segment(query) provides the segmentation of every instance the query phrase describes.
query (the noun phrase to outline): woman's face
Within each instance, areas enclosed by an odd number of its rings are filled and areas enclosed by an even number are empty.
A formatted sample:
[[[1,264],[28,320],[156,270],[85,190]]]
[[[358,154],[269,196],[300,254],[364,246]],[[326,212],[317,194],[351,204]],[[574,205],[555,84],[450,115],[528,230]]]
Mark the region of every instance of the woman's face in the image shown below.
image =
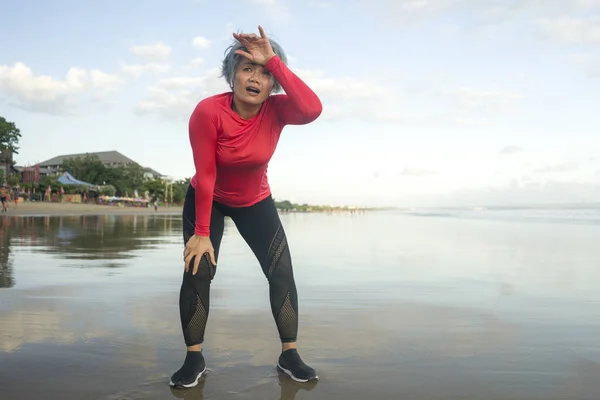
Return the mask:
[[[270,95],[274,85],[274,81],[272,75],[265,67],[253,63],[246,59],[242,59],[236,70],[233,87],[234,95],[242,102],[251,105],[261,105]]]

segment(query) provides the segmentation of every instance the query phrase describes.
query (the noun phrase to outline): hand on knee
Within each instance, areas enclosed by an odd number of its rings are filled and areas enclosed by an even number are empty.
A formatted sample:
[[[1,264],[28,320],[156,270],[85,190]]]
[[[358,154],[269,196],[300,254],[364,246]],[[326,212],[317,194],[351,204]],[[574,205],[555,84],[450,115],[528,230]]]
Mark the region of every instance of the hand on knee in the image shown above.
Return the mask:
[[[194,268],[195,272],[196,270],[195,274],[191,271],[192,275],[197,278],[201,280],[211,280],[214,278],[216,271],[216,266],[212,265],[210,256],[208,253],[204,253],[199,262],[197,268],[198,269]],[[196,261],[194,257],[191,262],[192,265],[195,265]]]

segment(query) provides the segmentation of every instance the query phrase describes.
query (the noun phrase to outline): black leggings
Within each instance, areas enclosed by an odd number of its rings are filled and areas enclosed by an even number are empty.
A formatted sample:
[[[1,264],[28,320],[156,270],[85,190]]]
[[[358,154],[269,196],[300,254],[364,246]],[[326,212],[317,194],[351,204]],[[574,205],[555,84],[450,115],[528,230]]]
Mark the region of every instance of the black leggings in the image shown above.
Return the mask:
[[[252,206],[240,208],[229,207],[213,201],[210,225],[210,238],[214,248],[215,259],[218,265],[218,256],[224,229],[224,217],[230,217],[258,260],[269,285],[271,310],[282,342],[295,342],[297,337],[298,323],[298,300],[290,254],[285,233],[272,197],[269,197]],[[192,266],[184,273],[180,293],[180,315],[184,338],[186,345],[191,346],[203,343],[205,329],[209,312],[210,284],[216,273],[216,268],[211,267],[209,256],[205,254],[202,258],[196,275],[192,275]],[[190,185],[187,192],[183,210],[183,228],[184,244],[194,235],[195,221],[195,189]]]

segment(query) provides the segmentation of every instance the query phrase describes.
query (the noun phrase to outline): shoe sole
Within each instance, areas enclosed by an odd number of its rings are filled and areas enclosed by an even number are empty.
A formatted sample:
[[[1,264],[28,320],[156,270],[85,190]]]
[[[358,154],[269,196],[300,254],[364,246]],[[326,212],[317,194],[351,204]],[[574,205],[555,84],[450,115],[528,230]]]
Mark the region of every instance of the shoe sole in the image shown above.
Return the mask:
[[[196,379],[192,383],[188,384],[183,384],[177,385],[170,381],[169,384],[172,387],[176,387],[191,388],[197,386],[199,380],[203,375],[206,372],[207,368],[205,367],[198,375]]]
[[[297,382],[304,383],[311,381],[319,380],[318,379],[318,375],[313,378],[305,379],[303,379],[295,377],[291,371],[284,368],[277,364],[277,369],[286,374],[292,379]]]

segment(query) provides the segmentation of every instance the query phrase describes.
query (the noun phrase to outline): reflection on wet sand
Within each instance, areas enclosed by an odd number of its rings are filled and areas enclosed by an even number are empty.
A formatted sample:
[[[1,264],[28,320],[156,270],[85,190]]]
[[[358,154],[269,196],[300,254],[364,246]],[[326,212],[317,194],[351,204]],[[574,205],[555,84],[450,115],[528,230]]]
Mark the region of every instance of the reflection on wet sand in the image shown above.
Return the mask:
[[[299,383],[294,381],[282,373],[276,373],[261,382],[248,386],[240,390],[228,390],[224,393],[214,390],[214,377],[209,374],[201,379],[196,387],[188,389],[182,388],[170,388],[165,391],[163,383],[159,378],[146,381],[143,385],[143,389],[139,389],[131,391],[125,391],[103,397],[99,400],[161,400],[169,398],[190,400],[219,399],[257,399],[280,400],[301,400],[299,393],[313,391],[317,386],[319,382]]]
[[[299,391],[312,391],[318,384],[318,382],[300,383],[294,381],[282,373],[277,374],[279,389],[279,397],[275,397],[277,389],[271,383],[259,385],[239,392],[232,392],[231,395],[234,396],[239,395],[238,398],[259,398],[266,399],[295,400]],[[188,400],[205,400],[204,391],[205,393],[206,378],[202,378],[197,387],[189,389],[185,389],[171,388],[172,395],[176,398]]]
[[[446,307],[436,307],[413,304],[382,304],[371,308],[323,308],[304,313],[300,335],[303,354],[320,372],[321,382],[311,392],[311,398],[384,399],[399,392],[407,395],[428,394],[420,398],[442,399],[445,392],[458,396],[474,395],[486,391],[498,394],[497,399],[512,399],[501,392],[518,393],[527,392],[531,379],[536,378],[538,391],[553,381],[563,388],[559,393],[573,395],[597,386],[592,380],[583,388],[573,384],[568,365],[552,362],[553,356],[548,353],[548,365],[541,367],[530,357],[538,357],[558,338],[540,330],[530,331],[530,337],[524,336],[529,329],[497,319],[492,313],[486,314]],[[107,302],[100,302],[86,295],[94,290],[87,287],[15,292],[11,302],[0,314],[0,340],[4,354],[0,359],[0,376],[10,380],[15,393],[37,395],[62,392],[62,399],[77,399],[76,393],[86,392],[99,399],[163,399],[171,390],[167,385],[169,374],[178,367],[184,355],[175,308],[176,293],[160,294],[155,292],[142,296],[128,296],[124,285],[113,289],[117,298]],[[220,310],[212,312],[204,350],[210,371],[202,387],[189,390],[172,390],[172,396],[188,399],[216,398],[223,399],[290,399],[307,388],[276,372],[274,365],[278,352],[274,325],[268,312]],[[29,376],[23,374],[30,362],[55,365],[32,387]],[[73,375],[78,376],[66,391],[61,382]],[[584,377],[593,370],[594,362],[578,373]],[[465,386],[446,386],[453,382],[471,382]],[[562,345],[569,347],[577,344],[576,338]],[[587,352],[598,352],[598,347],[589,347]],[[506,381],[512,374],[513,380],[508,387]],[[93,382],[104,381],[104,386]]]
[[[128,252],[153,245],[164,236],[179,235],[181,227],[181,220],[175,216],[106,215],[98,216],[23,217],[6,218],[9,223],[5,229],[14,231],[13,241],[18,241],[18,245],[22,247],[29,247],[31,252],[40,252],[56,255],[65,259],[119,259],[128,258]],[[13,227],[8,229],[11,222]]]
[[[8,218],[4,218],[0,217],[0,288],[9,288],[14,286],[14,281],[12,269],[11,248],[10,246],[12,230],[9,230],[7,223]]]
[[[16,285],[12,269],[13,257],[11,248],[17,246],[23,251],[48,256],[54,256],[64,260],[110,260],[113,262],[101,264],[105,267],[119,267],[125,265],[118,260],[125,260],[131,257],[129,253],[135,250],[151,247],[161,238],[180,234],[181,221],[176,216],[102,215],[104,216],[93,216],[27,217],[6,216],[0,217],[0,288],[9,288]]]
[[[477,224],[471,231],[461,225],[468,243],[463,249],[453,237],[420,223],[422,237],[437,238],[437,252],[430,252],[429,242],[406,236],[414,253],[393,254],[394,243],[377,242],[379,259],[426,260],[414,267],[423,281],[406,284],[394,272],[407,265],[386,264],[378,271],[371,254],[355,255],[369,270],[336,264],[338,249],[330,255],[331,241],[314,251],[330,266],[317,272],[318,279],[310,280],[312,272],[298,268],[301,287],[300,348],[304,359],[319,371],[319,384],[298,384],[274,369],[280,347],[268,303],[268,287],[250,262],[238,236],[227,236],[221,272],[211,291],[211,311],[206,334],[205,355],[210,372],[197,388],[186,390],[168,388],[169,375],[179,367],[185,354],[178,313],[181,247],[181,220],[174,216],[131,216],[46,217],[0,218],[0,347],[0,384],[1,400],[41,398],[117,400],[182,398],[187,399],[263,399],[267,400],[336,399],[446,399],[450,398],[498,400],[557,399],[588,399],[600,392],[600,348],[595,335],[600,315],[592,300],[552,297],[552,292],[545,292],[546,298],[521,297],[532,284],[521,279],[518,291],[508,290],[502,280],[489,282],[490,276],[501,273],[484,260],[493,244],[495,260],[511,259],[516,250],[523,266],[533,266],[544,253],[522,243],[514,240],[515,232],[495,230],[487,238],[482,232],[490,229]],[[578,241],[568,247],[578,254],[580,278],[572,277],[574,283],[591,285],[586,261],[595,259],[596,247],[590,247],[583,230]],[[314,247],[314,236],[309,244],[301,242],[301,232],[314,217],[305,215],[297,227],[293,215],[285,222],[297,249]],[[361,286],[340,285],[341,276],[353,281],[365,274],[381,279]],[[450,260],[429,275],[423,273],[436,257]],[[483,282],[476,287],[454,285],[460,279]],[[396,283],[394,290],[405,295],[395,297],[381,288]],[[467,269],[468,263],[486,266],[479,271]],[[449,259],[454,247],[461,258]],[[536,277],[532,269],[520,277]],[[485,304],[467,301],[484,298]],[[546,274],[562,270],[563,264]],[[455,296],[458,301],[440,301]]]

